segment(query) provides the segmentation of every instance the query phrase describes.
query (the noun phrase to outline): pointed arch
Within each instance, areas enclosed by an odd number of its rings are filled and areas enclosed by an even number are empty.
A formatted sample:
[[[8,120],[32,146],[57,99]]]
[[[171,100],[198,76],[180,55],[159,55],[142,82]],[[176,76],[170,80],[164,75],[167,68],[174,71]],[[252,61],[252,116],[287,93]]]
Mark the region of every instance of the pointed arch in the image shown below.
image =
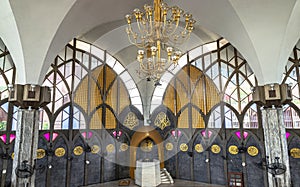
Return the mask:
[[[134,170],[136,163],[136,154],[137,148],[142,141],[147,138],[151,138],[154,141],[158,148],[158,154],[160,162],[160,167],[163,168],[164,166],[164,160],[163,147],[163,143],[162,145],[163,140],[161,136],[158,131],[156,131],[153,127],[149,126],[144,126],[140,128],[133,134],[133,135],[131,139],[130,146],[130,177],[133,178],[134,178]]]

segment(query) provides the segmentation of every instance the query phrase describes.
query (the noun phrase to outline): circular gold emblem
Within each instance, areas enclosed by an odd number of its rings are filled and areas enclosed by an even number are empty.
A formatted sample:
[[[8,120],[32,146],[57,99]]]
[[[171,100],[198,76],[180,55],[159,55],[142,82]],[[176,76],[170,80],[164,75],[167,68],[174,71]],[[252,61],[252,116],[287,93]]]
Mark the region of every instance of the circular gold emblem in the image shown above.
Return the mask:
[[[248,154],[251,156],[256,156],[257,155],[259,151],[258,151],[257,147],[253,146],[249,146],[247,150]]]
[[[184,152],[186,152],[188,149],[188,145],[186,143],[182,143],[180,146],[180,150]]]
[[[79,156],[83,153],[84,149],[83,151],[83,147],[79,146],[76,146],[73,151],[74,155]]]
[[[91,149],[91,153],[96,154],[100,151],[100,147],[97,145],[93,145]]]
[[[214,145],[211,146],[211,149],[212,153],[218,154],[219,152],[220,154],[221,149],[219,145],[214,144]]]
[[[115,149],[113,144],[109,144],[106,146],[106,150],[108,153],[112,153],[114,150]]]
[[[150,139],[146,139],[142,141],[140,145],[142,151],[147,152],[151,152],[153,148],[153,141]]]
[[[229,153],[230,153],[234,155],[238,154],[239,151],[237,146],[235,145],[231,145],[231,147],[230,145],[228,149]]]
[[[173,144],[169,142],[165,145],[166,150],[170,151],[173,150]]]
[[[46,153],[47,152],[43,149],[37,149],[37,159],[41,159],[45,157]]]
[[[291,157],[296,158],[300,158],[300,149],[298,148],[292,148],[290,151],[290,153]]]
[[[13,160],[14,158],[14,154],[15,156],[14,152],[12,152],[11,157]]]
[[[126,151],[128,149],[128,145],[126,143],[122,143],[120,146],[120,150],[122,151]]]
[[[64,148],[60,147],[61,148],[57,148],[55,151],[55,155],[58,157],[61,157],[65,155],[66,152]]]
[[[200,153],[204,151],[202,144],[196,144],[195,147],[196,152]]]

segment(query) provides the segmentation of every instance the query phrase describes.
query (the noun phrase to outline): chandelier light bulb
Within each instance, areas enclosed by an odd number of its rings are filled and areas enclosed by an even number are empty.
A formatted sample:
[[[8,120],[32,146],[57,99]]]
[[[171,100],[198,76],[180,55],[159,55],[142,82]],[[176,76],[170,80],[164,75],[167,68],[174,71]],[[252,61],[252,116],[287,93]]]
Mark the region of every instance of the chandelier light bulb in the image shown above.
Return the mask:
[[[173,50],[173,48],[171,47],[167,47],[167,52],[172,52]]]
[[[138,54],[140,55],[144,55],[144,50],[138,50]]]

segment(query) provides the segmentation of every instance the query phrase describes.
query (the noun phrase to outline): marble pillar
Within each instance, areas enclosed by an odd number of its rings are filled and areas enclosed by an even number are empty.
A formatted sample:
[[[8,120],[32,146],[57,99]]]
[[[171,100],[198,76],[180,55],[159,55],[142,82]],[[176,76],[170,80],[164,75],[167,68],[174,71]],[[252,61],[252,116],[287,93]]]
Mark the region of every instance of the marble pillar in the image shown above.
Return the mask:
[[[269,172],[268,177],[269,187],[290,187],[291,185],[289,162],[287,142],[286,138],[286,134],[283,117],[283,112],[282,108],[277,108],[266,108],[262,109],[262,119],[265,141],[265,146],[266,156],[269,156],[268,162],[272,164],[275,160],[275,156],[280,158],[279,162],[285,164],[287,170],[284,174],[274,176],[279,179],[277,185],[273,177]]]
[[[24,161],[29,161],[26,163],[34,167],[34,161],[36,158],[36,153],[38,141],[39,129],[39,110],[33,109],[19,109],[18,112],[16,136],[14,151],[15,154],[13,162],[12,183],[11,187],[34,187],[35,178],[34,173],[31,177],[25,178],[21,178],[16,175],[15,171],[18,165],[19,165]]]

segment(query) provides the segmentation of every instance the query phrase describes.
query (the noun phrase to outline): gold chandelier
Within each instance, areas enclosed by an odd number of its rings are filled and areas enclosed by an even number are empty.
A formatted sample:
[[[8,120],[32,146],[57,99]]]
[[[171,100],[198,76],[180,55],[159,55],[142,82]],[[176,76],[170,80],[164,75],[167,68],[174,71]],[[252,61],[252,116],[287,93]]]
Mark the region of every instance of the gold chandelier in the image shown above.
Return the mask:
[[[148,81],[152,79],[156,82],[158,82],[161,76],[172,63],[174,68],[178,65],[178,61],[182,55],[181,51],[177,50],[176,46],[183,44],[189,37],[194,28],[195,21],[190,13],[184,13],[183,10],[176,6],[170,7],[161,0],[154,0],[154,8],[148,5],[144,5],[144,10],[135,9],[132,14],[126,15],[126,18],[128,26],[126,30],[130,42],[139,48],[138,52],[137,59],[140,64],[140,68],[137,71],[140,77],[145,77]],[[183,27],[179,27],[180,21],[182,17]],[[137,22],[134,25],[133,22]]]

